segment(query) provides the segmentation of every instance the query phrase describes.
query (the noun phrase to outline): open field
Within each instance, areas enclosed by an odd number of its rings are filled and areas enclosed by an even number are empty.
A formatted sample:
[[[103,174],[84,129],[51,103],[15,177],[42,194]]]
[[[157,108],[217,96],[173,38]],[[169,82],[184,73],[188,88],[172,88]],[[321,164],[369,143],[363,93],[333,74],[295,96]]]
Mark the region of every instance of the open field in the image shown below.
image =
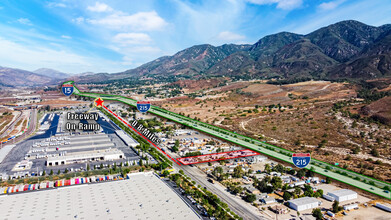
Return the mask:
[[[67,99],[52,99],[54,100],[49,100],[40,102],[39,104],[42,105],[48,105],[55,108],[66,107],[81,105],[85,105],[87,103],[83,101],[75,101]]]
[[[214,136],[231,142],[245,147],[288,163],[291,163],[291,152],[279,148],[272,145],[243,136],[238,135],[233,132],[228,131],[197,121],[154,106],[149,111],[149,112],[168,119],[182,124]],[[340,168],[317,160],[312,160],[309,169],[318,174],[332,178],[372,193],[386,198],[390,198],[389,192],[383,190],[383,187],[389,187],[389,184],[346,170]],[[98,94],[81,92],[76,88],[75,95],[78,95],[86,97],[94,98],[102,96],[108,100],[116,100],[135,107],[136,101],[125,97]]]
[[[177,113],[183,113],[187,116],[253,137],[260,140],[266,140],[279,146],[295,151],[310,151],[315,158],[321,159],[333,164],[337,162],[347,168],[391,182],[390,162],[391,154],[390,150],[391,142],[390,138],[391,130],[383,125],[358,121],[340,113],[332,111],[334,104],[345,100],[348,101],[357,96],[354,87],[343,83],[332,83],[325,81],[310,81],[279,86],[259,83],[240,82],[230,85],[211,89],[204,97],[192,99],[185,97],[170,99],[153,103]],[[361,108],[365,105],[358,102],[352,102],[343,110],[347,110],[354,114],[359,114]],[[231,91],[223,89],[235,85]],[[221,96],[216,98],[211,98],[211,94]],[[373,153],[373,149],[379,152],[379,156]]]

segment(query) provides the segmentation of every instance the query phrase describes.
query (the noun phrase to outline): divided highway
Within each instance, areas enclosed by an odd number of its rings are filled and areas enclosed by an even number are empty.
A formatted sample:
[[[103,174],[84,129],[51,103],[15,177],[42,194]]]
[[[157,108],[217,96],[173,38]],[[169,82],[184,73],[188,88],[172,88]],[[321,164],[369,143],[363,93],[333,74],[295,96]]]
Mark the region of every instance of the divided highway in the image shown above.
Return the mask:
[[[176,122],[225,140],[242,146],[285,162],[293,164],[291,157],[293,152],[250,138],[237,134],[233,132],[216,127],[206,123],[201,122],[166,110],[152,105],[148,112]],[[306,168],[324,176],[328,177],[380,196],[391,200],[391,194],[388,190],[384,190],[385,187],[391,188],[390,184],[344,169],[318,160],[312,159],[310,163]],[[73,94],[86,97],[95,98],[101,97],[102,99],[119,101],[129,105],[136,106],[136,100],[120,96],[95,93],[80,92],[74,85],[75,90]]]

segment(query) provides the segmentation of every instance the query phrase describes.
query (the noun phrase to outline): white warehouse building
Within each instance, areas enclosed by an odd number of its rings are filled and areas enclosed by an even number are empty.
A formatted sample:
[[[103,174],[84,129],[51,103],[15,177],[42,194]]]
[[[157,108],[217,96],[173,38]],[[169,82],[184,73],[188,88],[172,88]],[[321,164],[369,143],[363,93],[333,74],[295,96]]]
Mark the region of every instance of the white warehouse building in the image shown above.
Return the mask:
[[[46,166],[55,166],[68,164],[80,162],[94,161],[98,161],[103,160],[101,161],[125,159],[124,153],[122,151],[115,148],[109,148],[111,149],[102,150],[86,151],[70,153],[65,154],[60,156],[50,157],[48,158],[46,162]]]
[[[304,197],[300,198],[291,200],[288,201],[291,208],[297,211],[301,211],[309,209],[317,208],[319,206],[321,202],[318,200],[312,197]]]
[[[336,201],[341,202],[350,200],[355,199],[357,199],[357,195],[358,196],[356,192],[348,189],[342,189],[333,192],[329,192],[328,195],[335,198]]]

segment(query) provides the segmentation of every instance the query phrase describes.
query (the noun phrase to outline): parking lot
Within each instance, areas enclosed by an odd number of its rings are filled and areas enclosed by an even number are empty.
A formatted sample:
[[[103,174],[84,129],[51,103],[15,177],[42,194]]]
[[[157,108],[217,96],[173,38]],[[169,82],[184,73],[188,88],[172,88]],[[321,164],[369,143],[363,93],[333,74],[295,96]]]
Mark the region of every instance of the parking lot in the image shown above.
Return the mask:
[[[26,140],[16,144],[4,159],[0,166],[0,173],[10,175],[15,177],[20,176],[33,175],[44,172],[49,173],[52,169],[56,174],[60,169],[60,172],[68,171],[78,171],[87,170],[87,162],[92,170],[95,165],[98,169],[101,164],[105,167],[123,163],[134,164],[138,163],[140,158],[134,149],[126,145],[122,139],[114,132],[119,129],[114,123],[99,116],[98,122],[101,126],[101,131],[89,132],[79,132],[71,133],[58,131],[65,131],[58,126],[64,126],[64,114],[57,113],[55,114],[46,114],[40,122],[40,126],[45,128],[40,130],[38,134]],[[104,151],[111,148],[120,150],[123,154],[124,158],[116,160],[99,160],[89,161],[87,160],[61,165],[49,167],[45,165],[48,158],[59,155],[72,153],[72,154]],[[24,164],[28,161],[32,162],[31,167],[23,168]],[[156,161],[150,160],[150,164]]]
[[[185,194],[184,190],[177,186],[175,182],[172,181],[167,178],[164,179],[164,180],[167,185],[177,194],[181,197],[182,201],[183,199],[187,205],[193,210],[199,214],[202,218],[203,219],[208,220],[206,219],[210,219],[207,214],[205,209],[200,205],[195,202],[194,199],[191,198],[191,196]]]

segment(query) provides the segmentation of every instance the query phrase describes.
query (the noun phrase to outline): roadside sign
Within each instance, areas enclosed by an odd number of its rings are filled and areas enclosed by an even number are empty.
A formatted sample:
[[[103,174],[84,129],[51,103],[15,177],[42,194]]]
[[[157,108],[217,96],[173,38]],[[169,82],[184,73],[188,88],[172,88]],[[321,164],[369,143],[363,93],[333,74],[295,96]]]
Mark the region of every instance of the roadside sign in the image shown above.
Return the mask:
[[[309,153],[294,153],[292,156],[292,160],[295,166],[299,168],[303,168],[307,166],[310,162],[311,158]]]
[[[136,105],[138,110],[141,112],[145,113],[146,112],[149,110],[151,105],[149,101],[138,101]]]
[[[73,85],[71,84],[63,84],[62,87],[62,91],[64,95],[69,96],[73,93],[74,89]]]

